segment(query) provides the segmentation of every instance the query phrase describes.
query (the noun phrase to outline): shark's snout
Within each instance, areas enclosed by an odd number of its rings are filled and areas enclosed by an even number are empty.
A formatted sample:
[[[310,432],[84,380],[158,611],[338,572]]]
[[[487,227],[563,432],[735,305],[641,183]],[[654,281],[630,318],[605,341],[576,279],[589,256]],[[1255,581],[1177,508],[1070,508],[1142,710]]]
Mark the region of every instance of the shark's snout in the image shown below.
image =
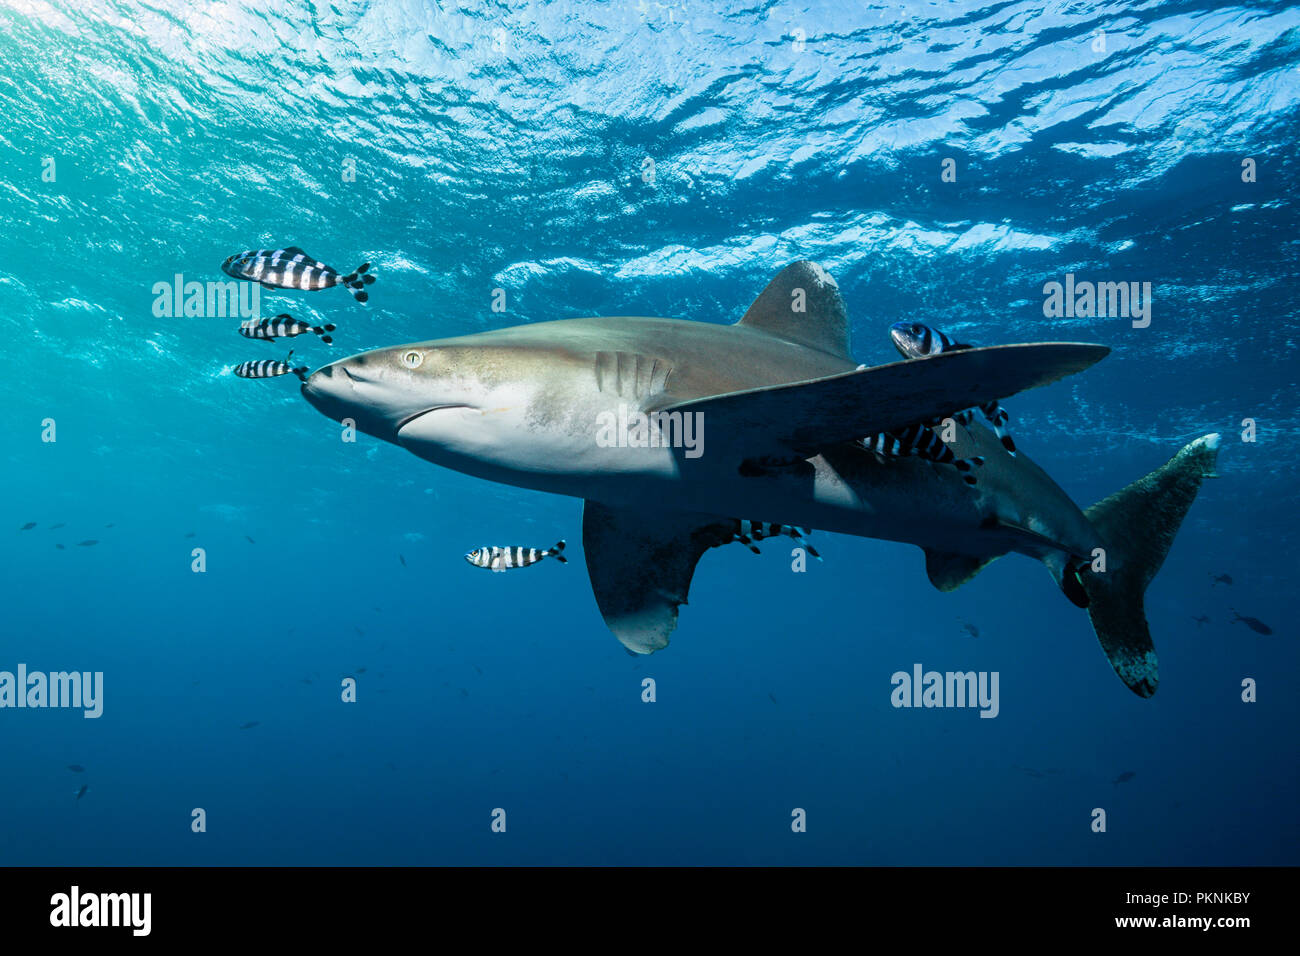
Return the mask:
[[[323,367],[310,374],[301,387],[301,393],[310,404],[327,417],[339,421],[349,418],[356,420],[362,430],[369,431],[368,427],[361,425],[360,418],[369,419],[373,417],[354,390],[354,385],[358,380],[341,361]]]
[[[317,370],[306,379],[301,389],[304,398],[321,413],[336,421],[355,425],[357,430],[390,442],[400,442],[403,428],[433,412],[449,408],[466,408],[469,403],[458,391],[441,384],[433,376],[417,374],[390,350],[380,350],[338,360]]]

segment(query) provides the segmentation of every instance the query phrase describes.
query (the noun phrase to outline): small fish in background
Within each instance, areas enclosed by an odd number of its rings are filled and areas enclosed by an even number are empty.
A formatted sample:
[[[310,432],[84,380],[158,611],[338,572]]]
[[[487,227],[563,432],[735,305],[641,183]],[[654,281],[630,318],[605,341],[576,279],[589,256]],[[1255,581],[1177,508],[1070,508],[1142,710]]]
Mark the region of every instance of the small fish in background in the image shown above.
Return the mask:
[[[460,688],[459,691],[461,696],[466,697],[470,696],[468,690],[464,688]]]
[[[365,636],[365,632],[360,626],[354,625],[354,630],[361,636]]]
[[[295,374],[301,381],[306,382],[307,366],[293,367],[290,362],[294,350],[290,350],[285,361],[263,360],[243,362],[233,368],[233,373],[239,377],[249,379],[259,379],[276,377],[288,374]]]
[[[916,359],[945,352],[971,349],[970,345],[955,342],[942,332],[919,323],[900,322],[893,325],[890,330],[891,340],[900,354],[909,359]],[[1016,446],[1014,440],[1005,427],[1009,419],[1007,412],[995,400],[977,407],[993,427],[1000,442],[1010,455],[1016,456]],[[960,413],[963,419],[962,424],[968,424],[972,416],[968,409]]]
[[[355,669],[355,674],[360,675],[366,673],[367,667],[360,667]]]
[[[1134,771],[1124,771],[1113,781],[1113,785],[1118,785],[1135,778],[1136,774]]]
[[[21,531],[25,531],[33,529],[37,526],[37,522],[28,522],[20,528]]]
[[[963,622],[963,628],[972,638],[979,638],[980,632],[977,626],[969,622]]]
[[[48,530],[57,530],[65,527],[65,523],[58,523],[51,526]]]
[[[96,545],[99,543],[97,539],[89,539],[78,542],[78,546],[87,547]]]
[[[115,525],[114,523],[109,523],[104,526],[106,529],[110,529],[116,526]]]
[[[1241,615],[1234,609],[1230,609],[1234,615],[1233,622],[1240,622],[1246,624],[1249,628],[1257,633],[1270,636],[1273,632],[1271,628],[1255,617]]]
[[[302,678],[304,679],[300,679],[300,683],[306,684],[310,685],[312,683],[311,679],[307,678]]]
[[[473,668],[479,676],[483,675],[482,669],[476,664],[472,664]]]
[[[779,706],[777,699],[770,691],[767,695],[773,704]]]
[[[83,766],[76,764],[67,764],[67,769],[75,773],[80,773],[84,772],[85,768]]]
[[[65,546],[61,543],[57,543],[56,542],[55,547],[60,550],[65,550]]]
[[[548,557],[553,557],[561,563],[567,563],[567,559],[562,555],[566,542],[560,539],[554,547],[544,550],[534,548],[485,546],[465,554],[465,560],[476,567],[488,568],[494,572],[501,572],[514,568],[531,566]]]
[[[88,785],[83,784],[76,792],[75,799],[78,801],[83,797],[88,790]]]
[[[365,286],[374,283],[375,277],[369,273],[370,263],[366,262],[348,275],[341,275],[337,270],[314,259],[299,247],[293,246],[282,249],[268,250],[249,250],[227,258],[220,268],[234,278],[257,282],[267,289],[281,288],[314,291],[339,285],[345,286],[358,302],[365,303],[368,299],[368,293],[364,291]]]
[[[294,319],[290,314],[281,314],[271,318],[259,320],[252,319],[241,322],[238,332],[246,338],[273,341],[279,338],[290,338],[309,333],[319,336],[324,344],[332,344],[333,340],[329,333],[336,329],[336,325],[313,326],[308,323]]]
[[[1210,622],[1210,618],[1206,615],[1201,615],[1193,618],[1193,620],[1200,626]]]
[[[1221,583],[1228,585],[1233,585],[1233,580],[1230,575],[1226,574],[1218,575],[1211,573],[1210,575],[1212,579],[1212,587],[1216,586]]]
[[[251,721],[240,725],[238,729],[245,730],[253,728],[259,725],[261,721]]]
[[[404,567],[408,566],[406,560],[403,555],[400,554],[398,555],[400,563]]]
[[[196,532],[190,532],[186,534],[185,533],[184,538],[189,539],[196,537]]]
[[[246,540],[251,544],[256,544],[255,540],[250,537],[252,536],[245,535]]]

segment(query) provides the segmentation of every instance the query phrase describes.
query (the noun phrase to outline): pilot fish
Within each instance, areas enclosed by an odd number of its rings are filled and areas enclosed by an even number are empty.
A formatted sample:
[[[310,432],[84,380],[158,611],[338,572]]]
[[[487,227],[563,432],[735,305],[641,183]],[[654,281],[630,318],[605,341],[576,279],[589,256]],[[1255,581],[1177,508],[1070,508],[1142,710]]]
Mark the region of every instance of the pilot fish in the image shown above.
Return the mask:
[[[290,363],[293,352],[291,349],[285,361],[263,360],[244,362],[234,367],[233,371],[236,376],[252,379],[276,377],[282,375],[292,373],[305,383],[308,366],[294,368]]]
[[[269,250],[249,250],[227,258],[222,265],[222,270],[234,278],[258,282],[264,287],[306,290],[317,290],[338,285],[344,285],[357,301],[363,303],[369,299],[363,287],[374,282],[374,275],[367,274],[370,267],[368,261],[346,276],[313,258],[298,247]]]
[[[238,331],[242,335],[247,338],[273,341],[278,338],[288,338],[307,333],[312,333],[321,337],[322,342],[328,344],[332,343],[332,339],[327,333],[334,331],[337,326],[330,324],[319,327],[294,319],[288,314],[281,314],[272,318],[260,320],[252,319],[242,322]]]
[[[934,462],[952,465],[964,473],[963,480],[969,484],[976,484],[976,478],[971,472],[974,466],[981,466],[985,463],[982,455],[958,460],[950,449],[927,425],[917,423],[895,432],[884,432],[862,440],[862,445],[869,450],[886,457],[900,457],[915,455]]]
[[[957,343],[942,332],[919,323],[895,323],[890,330],[891,340],[900,354],[909,359],[918,358],[945,352],[972,348],[967,344]],[[1004,448],[1013,456],[1017,453],[1014,441],[1005,427],[1010,418],[995,399],[978,407],[993,427]],[[971,418],[969,412],[962,412],[959,419],[962,424],[967,424]]]
[[[787,536],[791,538],[811,556],[821,561],[821,557],[817,550],[806,541],[804,537],[808,532],[804,529],[794,526],[766,522],[735,519],[734,525],[724,537],[723,544],[738,542],[744,544],[754,553],[761,553],[754,543],[770,537]]]
[[[539,550],[534,548],[485,546],[465,554],[465,559],[472,565],[482,568],[488,568],[494,572],[501,572],[513,568],[530,566],[547,557],[554,557],[561,563],[567,563],[567,559],[562,555],[566,541],[560,540],[553,548],[545,550]]]

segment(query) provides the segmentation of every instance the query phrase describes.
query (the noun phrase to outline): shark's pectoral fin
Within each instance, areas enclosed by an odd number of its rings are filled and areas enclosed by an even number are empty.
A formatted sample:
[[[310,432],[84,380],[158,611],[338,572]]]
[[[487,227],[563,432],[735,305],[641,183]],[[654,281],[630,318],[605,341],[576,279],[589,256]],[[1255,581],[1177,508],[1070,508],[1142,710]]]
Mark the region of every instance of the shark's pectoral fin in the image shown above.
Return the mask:
[[[587,566],[596,602],[608,627],[628,650],[644,655],[665,647],[677,623],[679,605],[685,603],[698,558],[708,549],[724,542],[726,526],[722,517],[640,509],[616,509],[588,500],[583,509],[583,541]]]
[[[1088,368],[1110,352],[1105,346],[1075,343],[1042,343],[1009,345],[952,351],[807,381],[723,394],[674,404],[659,411],[701,412],[708,434],[710,456],[719,446],[747,458],[775,445],[800,453],[933,419],[1043,385]]]
[[[980,557],[944,552],[923,548],[926,560],[926,573],[935,589],[945,592],[955,590],[972,578],[998,556]]]

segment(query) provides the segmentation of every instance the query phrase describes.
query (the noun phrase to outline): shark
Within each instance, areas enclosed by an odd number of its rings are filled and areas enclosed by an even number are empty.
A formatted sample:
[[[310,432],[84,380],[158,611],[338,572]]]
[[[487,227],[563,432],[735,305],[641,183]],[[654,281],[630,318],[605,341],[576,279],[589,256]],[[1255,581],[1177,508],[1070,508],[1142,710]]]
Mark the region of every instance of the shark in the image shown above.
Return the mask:
[[[950,446],[958,458],[984,457],[974,486],[954,467],[915,457],[887,457],[863,447],[863,437],[937,419],[1084,371],[1110,353],[1104,345],[1069,342],[1023,343],[974,348],[867,367],[852,357],[847,310],[835,280],[816,262],[798,261],[779,271],[735,324],[640,316],[558,319],[367,351],[325,365],[306,378],[300,392],[317,411],[434,464],[487,480],[583,500],[582,546],[594,599],[608,629],[632,654],[649,654],[667,647],[701,555],[728,539],[738,517],[919,546],[930,582],[942,592],[958,588],[998,557],[1014,553],[1040,560],[1071,604],[1087,611],[1103,651],[1119,678],[1137,695],[1150,698],[1158,685],[1158,661],[1144,611],[1144,594],[1205,478],[1213,476],[1221,436],[1211,433],[1188,443],[1160,468],[1083,510],[1025,452],[1010,456],[990,429],[975,421],[953,427]]]

